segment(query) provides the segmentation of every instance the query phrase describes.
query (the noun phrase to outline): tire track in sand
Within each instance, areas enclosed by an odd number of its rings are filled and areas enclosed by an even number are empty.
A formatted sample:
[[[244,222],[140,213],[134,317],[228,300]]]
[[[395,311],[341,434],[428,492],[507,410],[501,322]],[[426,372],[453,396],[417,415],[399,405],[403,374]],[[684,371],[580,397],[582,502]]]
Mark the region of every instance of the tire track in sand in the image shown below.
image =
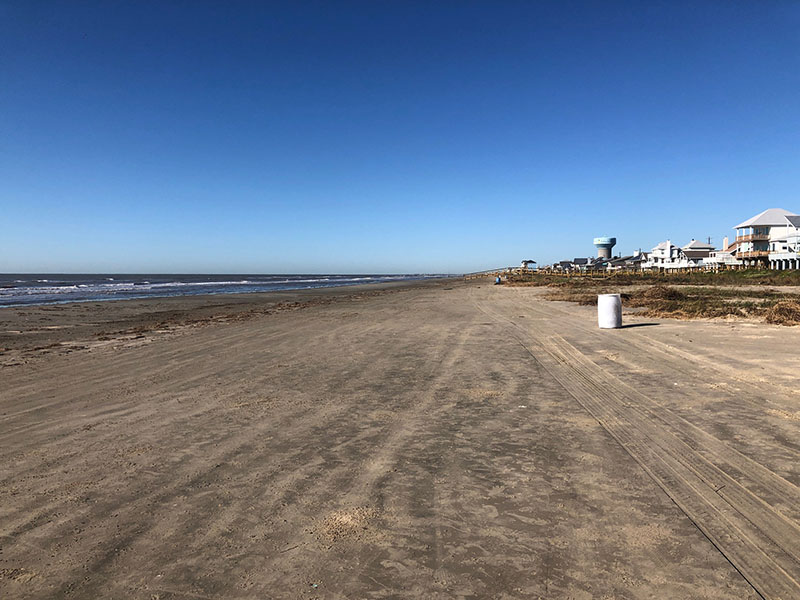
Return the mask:
[[[781,408],[786,408],[786,404],[779,401],[780,398],[796,398],[800,392],[796,389],[785,386],[778,382],[759,377],[749,376],[728,365],[708,358],[699,353],[691,353],[672,344],[667,343],[648,335],[645,331],[637,330],[634,335],[627,336],[624,342],[640,351],[640,358],[659,356],[656,362],[662,365],[668,364],[670,370],[684,374],[690,377],[707,377],[709,372],[715,372],[720,377],[735,381],[747,392],[740,395],[740,399],[762,408],[765,403]],[[554,311],[570,321],[574,327],[591,336],[597,336],[597,330],[579,321],[575,321],[575,315],[562,307],[556,302],[549,301],[546,310],[518,299],[512,302],[521,309],[535,312],[542,317],[550,317]],[[520,292],[518,288],[512,288],[518,297]]]
[[[676,435],[695,450],[706,456],[712,456],[715,463],[729,466],[724,470],[745,487],[756,493],[772,506],[794,521],[800,521],[800,488],[778,474],[680,416],[676,412],[606,372],[588,357],[573,347],[573,353],[577,358],[585,360],[599,378],[609,377],[613,380],[610,389],[623,389],[626,396],[633,399],[641,411],[647,408],[649,418],[660,420]],[[698,374],[686,369],[674,369],[666,351],[658,360],[667,362],[669,370],[676,370],[691,378],[697,378]],[[580,323],[572,325],[583,335],[597,337],[599,332]],[[546,315],[546,309],[534,306],[524,306],[514,301],[515,307],[531,310],[537,314]],[[524,334],[533,336],[534,332],[513,321],[508,322]],[[637,348],[643,347],[633,340],[637,336],[626,336],[625,343]],[[746,401],[760,410],[764,407],[759,401],[750,400]],[[567,314],[561,309],[555,309],[557,313]],[[555,328],[550,326],[551,333],[555,333]],[[548,326],[539,324],[540,329]]]
[[[760,594],[766,598],[787,599],[800,597],[800,531],[797,524],[727,475],[711,461],[730,449],[701,439],[696,441],[710,459],[682,441],[663,421],[653,420],[640,394],[625,395],[625,384],[612,376],[604,373],[590,360],[559,336],[545,332],[537,339],[528,331],[501,314],[477,304],[479,309],[507,327],[518,340],[584,409],[592,415],[644,469]],[[797,488],[777,477],[771,477],[744,460],[740,465],[749,477],[773,485],[790,498],[797,497]]]

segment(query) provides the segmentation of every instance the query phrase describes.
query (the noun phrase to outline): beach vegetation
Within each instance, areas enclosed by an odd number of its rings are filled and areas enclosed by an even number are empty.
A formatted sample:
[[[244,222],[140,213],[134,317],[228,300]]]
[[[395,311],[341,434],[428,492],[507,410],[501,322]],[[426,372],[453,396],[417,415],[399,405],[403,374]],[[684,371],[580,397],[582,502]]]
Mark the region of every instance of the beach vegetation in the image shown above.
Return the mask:
[[[599,276],[585,276],[542,274],[509,277],[508,284],[514,286],[542,286],[548,288],[543,297],[549,300],[574,302],[583,305],[596,305],[598,293],[620,293],[625,307],[641,316],[683,319],[752,319],[774,324],[791,325],[800,324],[800,272],[747,271],[743,270],[716,273],[644,274],[627,273]]]

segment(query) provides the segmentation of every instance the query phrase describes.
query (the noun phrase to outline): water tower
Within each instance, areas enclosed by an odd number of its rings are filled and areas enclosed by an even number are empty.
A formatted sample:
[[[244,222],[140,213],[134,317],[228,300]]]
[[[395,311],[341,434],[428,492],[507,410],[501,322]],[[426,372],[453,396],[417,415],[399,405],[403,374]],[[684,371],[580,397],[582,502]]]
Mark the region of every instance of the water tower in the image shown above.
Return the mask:
[[[597,248],[597,258],[611,258],[612,254],[612,249],[616,244],[616,238],[612,237],[598,237],[594,239],[593,243]]]

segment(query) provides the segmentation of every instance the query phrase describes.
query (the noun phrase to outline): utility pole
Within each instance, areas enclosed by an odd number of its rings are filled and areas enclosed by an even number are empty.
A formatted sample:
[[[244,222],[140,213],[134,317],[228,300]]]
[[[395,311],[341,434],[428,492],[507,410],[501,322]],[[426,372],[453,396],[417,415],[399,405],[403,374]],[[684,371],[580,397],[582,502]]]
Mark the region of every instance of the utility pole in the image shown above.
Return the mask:
[[[711,235],[710,237],[709,235],[707,238],[707,242],[710,246],[711,245],[712,239]]]

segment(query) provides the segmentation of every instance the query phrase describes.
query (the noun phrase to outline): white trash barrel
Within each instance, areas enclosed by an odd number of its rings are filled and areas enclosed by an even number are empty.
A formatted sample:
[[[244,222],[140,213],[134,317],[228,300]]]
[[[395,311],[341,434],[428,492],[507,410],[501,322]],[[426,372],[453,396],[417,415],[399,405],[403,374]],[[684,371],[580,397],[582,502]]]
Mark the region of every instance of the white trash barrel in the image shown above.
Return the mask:
[[[620,328],[622,325],[622,310],[620,294],[600,294],[598,297],[598,322],[599,328]]]

